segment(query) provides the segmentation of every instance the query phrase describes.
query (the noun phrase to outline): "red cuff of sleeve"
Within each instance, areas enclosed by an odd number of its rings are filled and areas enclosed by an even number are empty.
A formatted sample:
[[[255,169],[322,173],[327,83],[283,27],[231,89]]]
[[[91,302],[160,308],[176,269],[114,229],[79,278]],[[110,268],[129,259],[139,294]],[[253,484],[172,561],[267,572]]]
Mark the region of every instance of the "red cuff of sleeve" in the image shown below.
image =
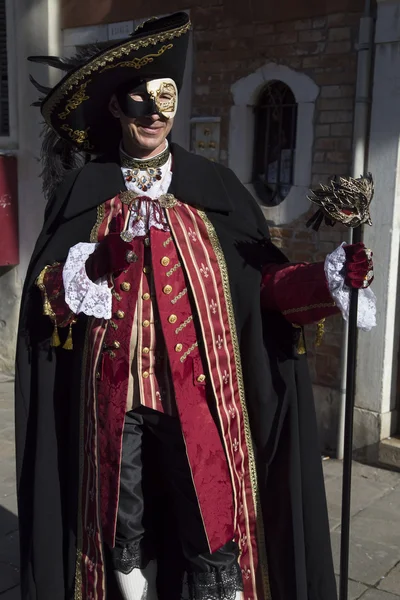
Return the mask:
[[[74,322],[76,315],[70,309],[66,303],[64,290],[62,273],[64,264],[60,263],[55,263],[52,265],[47,265],[42,271],[36,281],[36,284],[41,291],[43,303],[43,314],[50,317],[53,323],[59,327],[65,327]]]
[[[289,322],[295,325],[303,326],[309,324],[318,322],[327,317],[339,312],[330,294],[326,279],[323,262],[309,264],[305,263],[276,265],[276,264],[266,266],[263,273],[261,292],[261,300],[262,308],[281,312]]]

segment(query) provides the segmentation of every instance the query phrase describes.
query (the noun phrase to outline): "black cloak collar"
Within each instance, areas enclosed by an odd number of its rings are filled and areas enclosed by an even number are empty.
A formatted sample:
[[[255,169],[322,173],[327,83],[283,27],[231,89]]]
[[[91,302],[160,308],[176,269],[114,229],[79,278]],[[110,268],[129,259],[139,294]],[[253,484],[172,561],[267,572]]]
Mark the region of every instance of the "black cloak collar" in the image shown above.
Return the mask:
[[[171,144],[171,150],[173,157],[173,175],[169,192],[175,195],[180,201],[205,211],[228,213],[233,211],[233,206],[219,171],[222,167],[204,158],[189,152],[176,144]],[[125,185],[122,174],[118,154],[103,156],[87,164],[77,178],[72,192],[64,213],[64,218],[68,220],[96,207],[113,197],[125,189]]]

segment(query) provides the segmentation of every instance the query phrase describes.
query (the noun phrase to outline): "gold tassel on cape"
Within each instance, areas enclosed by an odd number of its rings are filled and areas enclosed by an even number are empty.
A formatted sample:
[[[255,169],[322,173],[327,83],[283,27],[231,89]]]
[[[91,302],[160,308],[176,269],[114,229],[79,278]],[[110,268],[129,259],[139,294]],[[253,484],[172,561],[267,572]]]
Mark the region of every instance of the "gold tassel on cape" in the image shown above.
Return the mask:
[[[298,339],[297,349],[297,354],[302,355],[306,354],[306,350],[304,332],[303,328],[300,326],[292,324],[295,328],[300,330],[299,341]]]
[[[315,343],[317,347],[321,346],[323,338],[325,331],[325,323],[326,319],[325,318],[320,321],[317,324],[316,342]]]
[[[54,328],[51,340],[51,346],[54,347],[59,347],[61,344],[58,331],[57,323],[55,321],[54,326]]]
[[[69,327],[68,337],[67,338],[63,346],[63,349],[68,350],[73,350],[72,328],[72,327],[74,323],[72,322]]]

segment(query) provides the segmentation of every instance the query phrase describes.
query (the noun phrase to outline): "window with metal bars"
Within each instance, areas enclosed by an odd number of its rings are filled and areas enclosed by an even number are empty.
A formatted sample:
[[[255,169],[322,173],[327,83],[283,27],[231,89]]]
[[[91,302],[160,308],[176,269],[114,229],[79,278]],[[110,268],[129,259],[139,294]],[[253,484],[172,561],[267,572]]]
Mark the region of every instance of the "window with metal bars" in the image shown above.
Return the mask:
[[[7,32],[6,9],[6,0],[0,0],[0,136],[10,136],[9,115],[9,101],[8,78],[7,44]]]
[[[293,184],[296,144],[297,118],[297,104],[293,93],[287,85],[280,81],[271,81],[263,90],[255,107],[255,140],[253,166],[253,184],[257,194],[262,202],[268,206],[275,206],[280,204],[287,196]]]

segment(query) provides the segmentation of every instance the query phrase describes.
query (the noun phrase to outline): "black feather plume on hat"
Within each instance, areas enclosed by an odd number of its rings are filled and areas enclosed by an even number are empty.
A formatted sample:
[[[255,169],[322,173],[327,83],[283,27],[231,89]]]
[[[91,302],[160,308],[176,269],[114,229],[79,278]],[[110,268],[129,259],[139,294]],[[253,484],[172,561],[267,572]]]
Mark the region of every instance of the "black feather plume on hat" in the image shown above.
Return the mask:
[[[42,165],[42,171],[41,175],[43,182],[42,190],[47,201],[53,196],[55,191],[58,186],[64,179],[67,173],[72,170],[83,166],[89,155],[78,151],[66,140],[60,137],[47,123],[43,122],[42,139],[40,157],[40,161]],[[91,45],[80,48],[74,56],[68,58],[51,56],[36,56],[28,57],[29,61],[56,68],[64,72],[70,71],[84,64],[91,58],[97,54],[100,50],[99,46],[95,45]],[[52,91],[51,87],[45,86],[37,82],[30,74],[30,81],[40,93],[44,95],[31,105],[40,108],[46,96]]]

